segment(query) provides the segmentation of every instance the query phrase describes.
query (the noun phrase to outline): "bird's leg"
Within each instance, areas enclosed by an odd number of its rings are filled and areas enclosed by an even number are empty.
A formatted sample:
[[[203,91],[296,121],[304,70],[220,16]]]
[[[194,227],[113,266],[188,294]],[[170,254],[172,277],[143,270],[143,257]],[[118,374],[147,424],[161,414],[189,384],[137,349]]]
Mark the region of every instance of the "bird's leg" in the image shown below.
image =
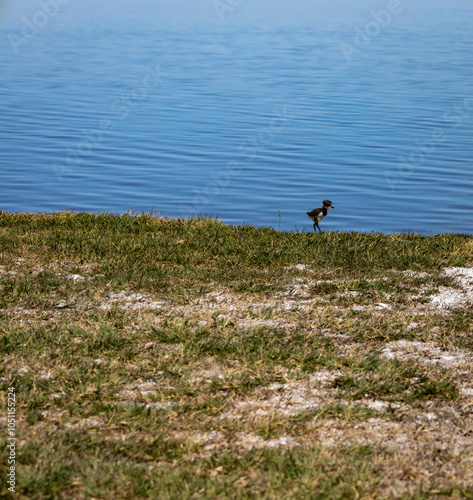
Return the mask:
[[[317,227],[319,230],[319,232],[322,232],[318,224],[317,222]]]
[[[314,222],[313,229],[314,227],[314,232],[316,232],[317,234],[316,227],[316,222]]]

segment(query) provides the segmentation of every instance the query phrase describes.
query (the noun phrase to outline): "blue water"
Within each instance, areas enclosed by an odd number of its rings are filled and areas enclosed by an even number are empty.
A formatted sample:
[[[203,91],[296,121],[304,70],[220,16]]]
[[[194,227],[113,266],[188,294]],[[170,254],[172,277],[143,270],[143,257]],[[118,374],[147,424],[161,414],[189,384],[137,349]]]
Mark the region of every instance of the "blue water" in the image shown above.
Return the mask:
[[[0,32],[0,209],[15,212],[68,210],[89,211],[151,211],[172,217],[208,214],[233,224],[267,225],[285,230],[313,230],[305,213],[319,206],[323,199],[330,199],[336,208],[321,224],[322,229],[374,231],[473,232],[473,10],[454,10],[429,16],[413,12],[394,15],[388,26],[374,28],[368,44],[354,45],[355,28],[365,28],[370,19],[369,10],[355,18],[329,16],[312,25],[303,18],[266,22],[263,12],[255,22],[174,25],[162,22],[155,30],[145,24],[69,27],[54,19],[27,42],[13,50],[10,28]],[[355,47],[349,61],[344,55]]]

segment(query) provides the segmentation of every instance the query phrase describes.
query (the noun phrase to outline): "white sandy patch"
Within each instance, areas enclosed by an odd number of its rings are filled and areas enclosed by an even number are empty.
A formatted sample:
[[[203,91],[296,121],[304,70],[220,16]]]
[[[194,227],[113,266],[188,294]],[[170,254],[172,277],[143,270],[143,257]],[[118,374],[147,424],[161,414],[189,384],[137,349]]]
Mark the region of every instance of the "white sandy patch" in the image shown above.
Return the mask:
[[[288,449],[299,444],[297,439],[291,436],[284,436],[268,440],[263,439],[261,436],[252,433],[246,434],[241,433],[236,444],[239,447],[247,450],[267,448],[272,448],[274,449],[279,448]]]
[[[327,300],[321,299],[313,299],[309,300],[285,300],[279,303],[277,302],[274,303],[274,310],[277,311],[302,310],[315,309],[315,304],[322,301],[327,302]],[[266,305],[270,307],[270,303]]]
[[[25,375],[29,373],[30,369],[30,366],[26,364],[24,365],[23,365],[17,369],[17,373],[21,375]]]
[[[6,309],[2,309],[1,311],[7,313],[7,312],[12,314],[15,316],[29,316],[38,314],[38,312],[43,312],[36,310],[26,309],[22,307],[16,307],[10,310]]]
[[[204,450],[210,450],[216,447],[221,441],[223,436],[221,432],[217,431],[212,431],[208,432],[197,433],[189,437],[195,443],[204,445]]]
[[[176,406],[176,403],[174,403],[169,401],[167,402],[159,402],[147,403],[143,406],[145,406],[145,408],[158,409],[167,409]]]
[[[385,303],[380,302],[373,305],[355,305],[351,307],[351,309],[358,312],[363,311],[376,311],[391,310],[392,308],[390,305]]]
[[[52,408],[48,408],[50,409],[44,411],[40,411],[40,414],[48,420],[53,421],[61,420],[63,416],[68,414],[69,413],[65,410],[56,410]]]
[[[0,266],[0,275],[13,276],[19,275],[18,274],[18,273],[14,271],[8,271],[6,270],[6,266]]]
[[[311,373],[309,376],[309,383],[317,387],[323,387],[327,388],[332,386],[332,383],[343,374],[340,372],[331,372],[327,370],[322,370],[320,371]]]
[[[178,433],[174,434],[174,438],[186,441],[190,441],[196,444],[203,445],[204,451],[212,451],[216,449],[229,449],[235,446],[240,449],[247,451],[254,449],[271,448],[290,448],[298,444],[297,438],[290,436],[283,436],[267,440],[256,434],[252,433],[238,433],[233,435],[232,444],[228,441],[223,433],[218,431],[212,431],[208,432],[203,432],[187,435],[183,433]]]
[[[361,293],[356,291],[348,291],[344,292],[341,292],[336,294],[337,297],[357,297],[361,295]]]
[[[90,417],[85,419],[80,420],[75,423],[65,423],[64,426],[69,429],[88,428],[100,427],[104,422],[104,421],[98,418],[94,417]]]
[[[411,277],[418,278],[431,278],[432,276],[431,274],[424,272],[420,272],[409,270],[407,270],[402,273],[404,274]]]
[[[276,384],[266,389],[258,389],[255,398],[251,398],[244,401],[237,402],[232,410],[223,416],[226,418],[233,419],[239,419],[244,417],[251,418],[266,416],[275,413],[279,413],[288,416],[296,415],[305,411],[313,410],[319,407],[323,394],[319,391],[315,390],[311,390],[306,387],[301,387],[302,384],[295,384],[293,383],[282,389],[280,393],[275,392],[277,388]]]
[[[473,359],[471,354],[460,350],[456,351],[444,351],[433,342],[425,342],[402,340],[388,343],[385,348],[381,351],[383,357],[387,359],[414,360],[429,364],[438,364],[447,367],[457,368],[461,366],[470,367]]]
[[[464,384],[464,386],[460,388],[460,393],[463,395],[461,396],[473,398],[473,387],[471,386],[465,386]]]
[[[124,308],[135,310],[150,309],[154,310],[158,309],[162,309],[165,304],[165,301],[154,301],[152,297],[146,294],[134,293],[128,294],[125,292],[111,293],[109,297],[109,303],[101,304],[100,309],[105,310],[111,309],[112,305],[115,304],[119,305]]]
[[[453,267],[444,270],[445,275],[454,278],[456,284],[462,288],[460,289],[456,289],[449,287],[440,287],[438,294],[430,298],[430,303],[435,307],[441,309],[463,308],[473,304],[473,268],[461,268]]]
[[[175,390],[175,388],[171,386],[161,384],[155,380],[143,381],[145,382],[138,381],[128,385],[116,395],[119,396],[124,397],[128,399],[136,399],[145,398],[151,396],[156,395],[159,390],[167,390],[165,391]]]
[[[207,307],[215,307],[222,303],[228,304],[234,302],[238,302],[240,299],[236,296],[229,293],[215,291],[209,293],[202,297],[197,300],[197,304],[206,306]]]
[[[236,320],[236,323],[239,328],[243,330],[247,330],[259,327],[266,327],[276,329],[281,329],[285,330],[290,329],[295,329],[298,325],[295,323],[291,323],[284,319],[280,318],[276,319],[248,319]]]
[[[326,397],[333,382],[342,373],[334,372],[322,371],[311,374],[308,382],[302,382],[274,383],[267,387],[261,387],[256,389],[253,396],[244,400],[235,402],[232,409],[222,416],[223,418],[234,419],[245,418],[250,419],[262,417],[276,413],[281,415],[292,416],[319,408]]]
[[[399,409],[404,407],[406,405],[402,405],[399,403],[388,402],[379,400],[367,400],[369,401],[356,402],[353,404],[358,404],[379,412],[383,412],[389,409]]]
[[[314,271],[306,265],[304,264],[297,264],[295,265],[285,267],[285,269],[290,270],[296,270],[300,272],[308,272],[312,273]]]
[[[309,290],[309,286],[304,279],[300,278],[296,278],[291,285],[289,285],[286,292],[276,294],[276,297],[288,297],[286,296],[295,297],[306,297],[310,296]]]
[[[85,279],[83,276],[77,274],[73,274],[67,277],[70,279],[76,281],[81,281]]]
[[[351,307],[351,309],[358,312],[367,310],[370,307],[366,306],[359,305],[355,305]]]
[[[353,339],[348,335],[339,331],[334,330],[329,328],[324,328],[319,331],[314,329],[312,334],[317,335],[320,333],[323,337],[327,337],[333,339],[345,347],[352,343],[353,343]]]

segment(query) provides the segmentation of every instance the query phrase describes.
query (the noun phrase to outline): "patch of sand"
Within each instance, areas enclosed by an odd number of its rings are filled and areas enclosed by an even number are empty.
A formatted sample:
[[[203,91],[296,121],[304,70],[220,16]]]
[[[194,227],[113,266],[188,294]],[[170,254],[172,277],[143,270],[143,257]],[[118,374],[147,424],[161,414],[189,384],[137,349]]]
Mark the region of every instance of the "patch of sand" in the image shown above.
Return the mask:
[[[385,348],[381,352],[382,356],[387,359],[414,360],[424,363],[431,364],[438,364],[448,368],[458,368],[462,367],[470,369],[473,359],[472,355],[465,351],[459,349],[455,351],[445,351],[432,342],[425,342],[402,340],[387,343]]]
[[[440,287],[438,294],[430,298],[430,304],[435,307],[441,309],[465,308],[473,304],[473,268],[463,268],[451,267],[444,270],[445,275],[454,278],[455,283],[461,288],[457,289],[449,287]]]
[[[135,293],[128,294],[124,292],[110,294],[108,302],[101,304],[100,309],[105,310],[109,310],[115,304],[123,308],[134,310],[151,309],[151,310],[162,309],[165,304],[165,301],[154,301],[151,296],[145,294]]]

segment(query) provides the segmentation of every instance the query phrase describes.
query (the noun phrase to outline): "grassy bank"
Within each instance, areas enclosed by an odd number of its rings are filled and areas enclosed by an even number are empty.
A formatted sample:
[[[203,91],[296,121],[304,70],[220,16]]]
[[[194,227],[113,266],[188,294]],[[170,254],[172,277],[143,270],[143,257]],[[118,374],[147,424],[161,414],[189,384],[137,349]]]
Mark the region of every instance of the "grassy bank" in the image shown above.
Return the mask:
[[[7,469],[6,435],[7,388],[15,387],[17,406],[17,498],[357,498],[473,498],[473,348],[472,325],[473,281],[460,268],[473,266],[473,237],[453,234],[426,237],[414,234],[282,233],[268,228],[232,227],[212,219],[170,220],[151,217],[59,213],[50,215],[0,213],[0,470]],[[0,495],[8,495],[4,481]]]

